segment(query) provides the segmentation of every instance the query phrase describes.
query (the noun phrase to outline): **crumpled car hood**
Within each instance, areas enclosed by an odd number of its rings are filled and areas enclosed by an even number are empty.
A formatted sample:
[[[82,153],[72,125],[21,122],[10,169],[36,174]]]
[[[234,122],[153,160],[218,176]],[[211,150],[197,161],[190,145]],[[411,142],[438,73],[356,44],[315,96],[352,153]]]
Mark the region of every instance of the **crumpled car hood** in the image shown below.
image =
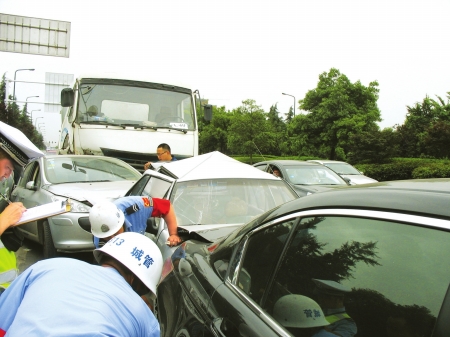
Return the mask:
[[[136,181],[125,180],[124,181],[106,182],[97,182],[75,183],[69,183],[49,185],[47,189],[50,192],[56,195],[70,198],[82,202],[87,201],[93,204],[101,200],[110,199],[116,199],[123,196],[131,187]]]

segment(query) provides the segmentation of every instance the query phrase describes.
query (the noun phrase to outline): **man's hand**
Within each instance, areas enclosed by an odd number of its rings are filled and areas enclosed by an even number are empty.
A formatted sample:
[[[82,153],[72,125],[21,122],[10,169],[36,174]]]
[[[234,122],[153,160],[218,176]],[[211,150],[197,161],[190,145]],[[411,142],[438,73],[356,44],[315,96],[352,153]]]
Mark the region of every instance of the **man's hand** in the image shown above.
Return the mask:
[[[19,221],[26,209],[21,202],[14,202],[6,207],[0,216],[0,234],[10,226],[14,225],[15,224]]]
[[[181,238],[176,234],[172,235],[170,235],[166,243],[167,245],[171,247],[179,245],[181,242]]]
[[[151,162],[146,162],[148,163],[144,164],[144,170],[145,170],[149,169],[152,164]]]

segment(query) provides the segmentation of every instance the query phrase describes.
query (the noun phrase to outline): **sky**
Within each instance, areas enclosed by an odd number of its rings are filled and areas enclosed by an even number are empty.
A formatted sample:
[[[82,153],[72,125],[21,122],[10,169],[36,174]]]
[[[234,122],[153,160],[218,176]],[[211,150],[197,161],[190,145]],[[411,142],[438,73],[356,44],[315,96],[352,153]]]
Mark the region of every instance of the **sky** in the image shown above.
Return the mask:
[[[298,110],[298,102],[308,91],[316,88],[320,74],[336,68],[352,82],[359,81],[367,87],[372,80],[379,83],[379,107],[383,121],[378,124],[383,128],[403,124],[407,113],[406,107],[422,101],[426,96],[445,98],[450,90],[450,46],[448,42],[450,1],[446,0],[310,0],[280,0],[276,1],[257,0],[190,0],[155,1],[149,0],[108,1],[102,0],[79,0],[69,3],[58,0],[0,0],[0,13],[71,22],[70,58],[0,52],[0,74],[12,80],[16,69],[36,68],[35,72],[25,71],[17,72],[17,80],[43,82],[46,72],[76,74],[94,71],[138,73],[152,79],[169,79],[188,84],[212,104],[225,107],[230,110],[242,105],[243,100],[252,99],[266,111],[276,103],[281,114],[286,114],[295,101],[297,114],[302,112]],[[45,131],[44,139],[52,144],[58,140],[60,120],[58,113],[44,113],[42,103],[29,103],[29,111],[35,109],[33,116]],[[43,84],[16,83],[16,96],[19,101],[33,95],[41,96],[28,102],[43,102],[44,92]]]

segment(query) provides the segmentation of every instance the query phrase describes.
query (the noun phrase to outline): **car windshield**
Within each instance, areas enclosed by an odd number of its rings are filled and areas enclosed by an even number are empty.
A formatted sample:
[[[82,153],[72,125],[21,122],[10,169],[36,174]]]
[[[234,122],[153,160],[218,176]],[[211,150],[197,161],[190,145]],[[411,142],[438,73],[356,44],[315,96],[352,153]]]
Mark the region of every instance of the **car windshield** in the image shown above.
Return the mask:
[[[124,180],[138,180],[141,176],[139,172],[133,169],[123,162],[107,157],[102,158],[94,157],[71,156],[71,157],[62,156],[58,157],[47,158],[44,162],[44,167],[46,179],[53,184],[81,182],[117,181]]]
[[[350,175],[361,175],[361,174],[356,168],[349,164],[345,163],[325,163],[324,165],[328,167],[339,174]]]
[[[291,183],[295,185],[346,185],[345,181],[341,177],[331,170],[321,165],[307,166],[297,166],[294,165],[290,166],[286,166],[285,169],[286,173],[285,178]]]
[[[256,179],[211,179],[207,180],[202,180],[183,182],[179,182],[175,187],[170,199],[174,207],[179,226],[184,226],[194,224],[236,224],[245,223],[268,210],[288,201],[295,199],[297,196],[283,181]]]
[[[170,127],[189,130],[195,130],[194,117],[194,109],[191,97],[187,92],[181,92],[123,85],[101,84],[97,84],[90,83],[80,85],[80,99],[78,107],[77,117],[78,123],[124,125],[140,127]]]

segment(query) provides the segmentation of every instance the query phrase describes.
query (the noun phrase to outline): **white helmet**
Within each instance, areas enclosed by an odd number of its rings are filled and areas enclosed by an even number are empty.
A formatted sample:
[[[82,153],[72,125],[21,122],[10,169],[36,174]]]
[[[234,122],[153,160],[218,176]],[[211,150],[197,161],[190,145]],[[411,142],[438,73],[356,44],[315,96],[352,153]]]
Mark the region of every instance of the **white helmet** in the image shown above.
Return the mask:
[[[117,207],[114,203],[107,201],[103,201],[95,204],[90,210],[89,215],[89,219],[91,226],[91,231],[93,235],[99,238],[103,238],[111,236],[118,232],[121,227],[123,226],[125,217],[123,212],[117,208]]]
[[[156,295],[156,287],[161,277],[163,262],[162,255],[156,244],[149,238],[139,233],[131,232],[124,232],[109,240],[102,248],[93,250],[94,256],[98,263],[103,253],[107,254],[123,264],[151,290]]]
[[[304,328],[317,327],[329,325],[329,322],[325,319],[325,315],[319,305],[313,300],[305,296],[293,294],[289,294],[278,299],[274,306],[273,317],[284,326],[290,328]]]

